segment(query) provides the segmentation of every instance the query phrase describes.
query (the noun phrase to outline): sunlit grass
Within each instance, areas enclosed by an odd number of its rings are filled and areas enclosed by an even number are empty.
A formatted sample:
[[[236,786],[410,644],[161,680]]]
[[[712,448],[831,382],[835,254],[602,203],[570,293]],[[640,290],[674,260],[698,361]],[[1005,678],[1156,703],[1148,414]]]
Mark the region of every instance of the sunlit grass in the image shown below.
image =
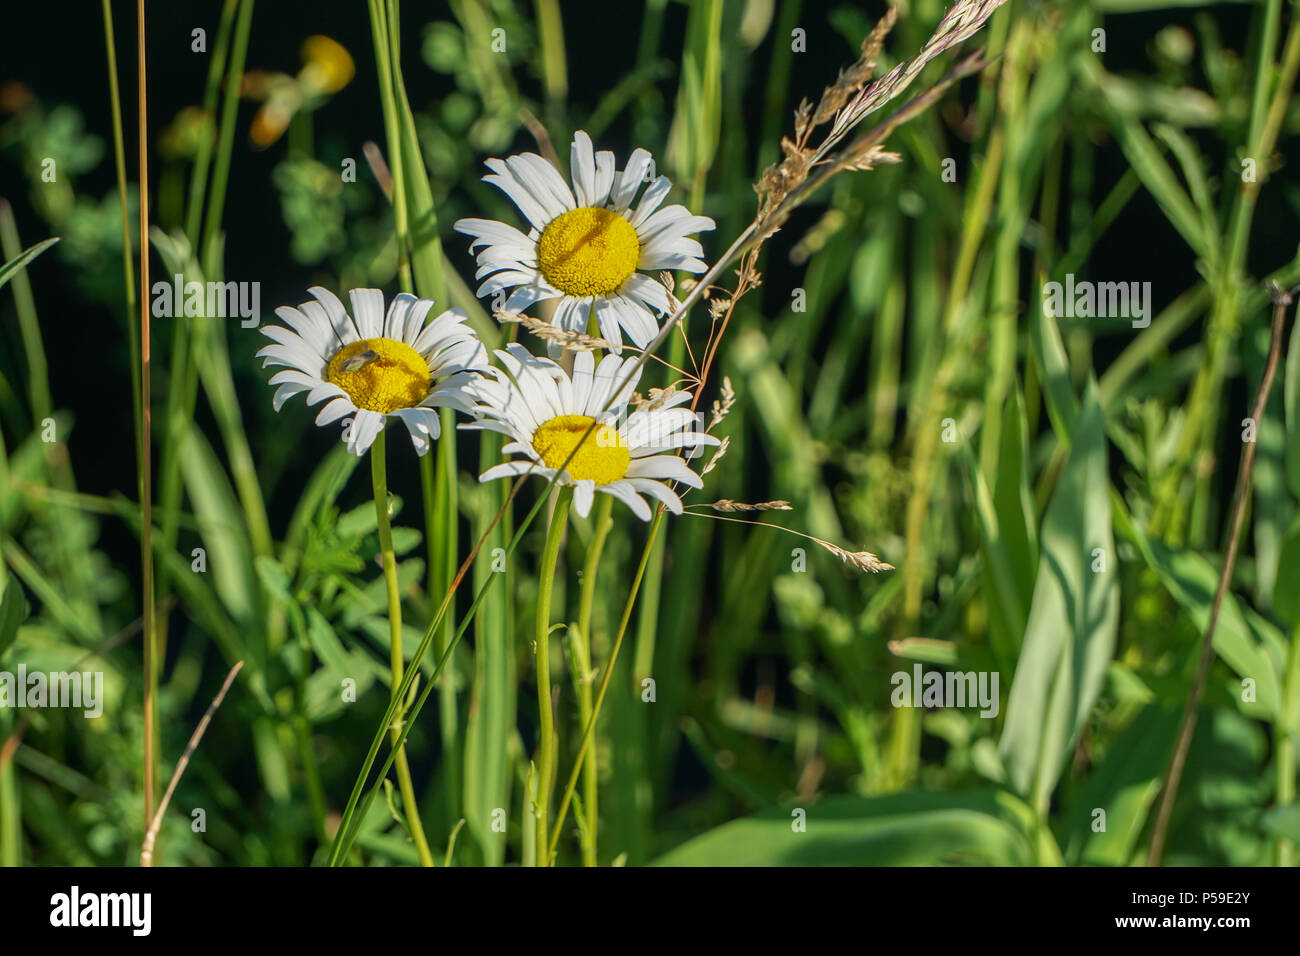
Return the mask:
[[[73,712],[0,713],[0,864],[137,861],[147,812],[229,667],[245,665],[181,781],[156,850],[160,864],[970,863],[1127,865],[1144,860],[1222,565],[1242,423],[1266,362],[1271,281],[1300,283],[1293,236],[1261,238],[1261,206],[1293,187],[1279,160],[1296,134],[1289,98],[1300,66],[1300,26],[1279,0],[1168,18],[1165,3],[1007,3],[968,41],[926,50],[945,4],[911,4],[874,55],[868,38],[884,8],[698,1],[645,3],[638,35],[602,39],[627,67],[617,85],[593,90],[578,5],[456,2],[440,23],[396,0],[357,3],[357,34],[310,48],[337,67],[272,75],[249,52],[273,18],[251,0],[224,0],[191,113],[152,147],[148,252],[158,275],[232,281],[229,250],[248,222],[284,220],[295,241],[264,273],[287,287],[383,287],[464,309],[489,349],[514,340],[543,355],[553,303],[516,322],[477,287],[460,217],[527,225],[481,177],[483,159],[537,151],[565,172],[576,129],[620,158],[646,147],[675,184],[669,200],[717,222],[703,240],[708,274],[663,276],[675,299],[637,389],[690,388],[705,425],[729,443],[687,501],[689,517],[658,510],[647,524],[603,494],[588,518],[570,510],[570,490],[533,477],[479,484],[478,475],[505,459],[499,435],[456,432],[465,416],[443,408],[441,438],[419,459],[404,440],[374,446],[370,488],[354,456],[304,439],[315,413],[291,404],[272,418],[254,332],[217,316],[153,323],[153,394],[140,383],[137,204],[117,84],[131,101],[128,10],[104,1],[118,220],[101,226],[78,182],[85,138],[37,98],[0,117],[0,156],[29,172],[32,212],[21,222],[0,205],[0,320],[12,325],[0,371],[0,670],[76,661],[140,618],[139,568],[109,569],[101,538],[108,524],[137,538],[156,571],[155,673],[143,675],[138,643],[103,652],[112,724],[91,729]],[[1216,653],[1162,859],[1179,864],[1293,864],[1300,707],[1299,348],[1292,340],[1257,438],[1249,525],[1212,644]],[[69,319],[39,312],[45,280],[75,283],[128,342],[129,365],[105,370],[126,445],[151,464],[152,495],[135,486],[97,495],[72,409],[58,405]],[[1070,275],[1097,282],[1155,280],[1151,321],[1046,315],[1042,287]],[[893,706],[891,676],[914,667],[997,674],[997,713]],[[332,100],[348,82],[370,100],[374,143],[350,145],[356,181],[341,177]],[[256,147],[271,157],[282,206],[249,212],[228,184]],[[1190,263],[1183,289],[1146,261],[1115,271],[1139,202],[1162,258]],[[158,784],[147,785],[145,697],[156,701]],[[1097,32],[1142,31],[1142,54],[1098,51]],[[1219,31],[1231,16],[1251,19],[1247,49],[1232,50]],[[315,27],[306,16],[303,35],[276,37],[282,68]],[[910,60],[909,88],[867,85]],[[68,170],[55,191],[40,184],[46,154]],[[206,808],[207,829],[195,832],[178,806]],[[605,348],[596,324],[567,341]],[[142,394],[153,414],[148,441],[139,430]],[[1229,805],[1207,804],[1230,781]]]

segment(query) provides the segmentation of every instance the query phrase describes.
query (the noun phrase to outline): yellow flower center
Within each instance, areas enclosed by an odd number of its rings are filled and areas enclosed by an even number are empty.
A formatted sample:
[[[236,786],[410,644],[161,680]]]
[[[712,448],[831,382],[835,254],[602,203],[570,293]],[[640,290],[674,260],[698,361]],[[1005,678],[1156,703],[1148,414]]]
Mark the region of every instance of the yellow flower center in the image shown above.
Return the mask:
[[[578,297],[606,295],[617,291],[636,268],[640,252],[640,244],[635,230],[625,218],[615,211],[593,207],[583,207],[561,214],[545,228],[538,242],[538,262],[540,271],[549,283],[561,292]]]
[[[398,409],[416,406],[430,393],[431,377],[427,362],[409,345],[387,338],[372,338],[351,343],[339,351],[329,362],[326,372],[327,381],[340,387],[357,407],[386,414]]]
[[[546,466],[558,470],[565,469],[574,480],[592,479],[599,486],[624,478],[630,461],[630,452],[615,428],[605,424],[599,425],[587,436],[594,419],[583,415],[564,415],[551,419],[537,428],[532,439],[532,446]],[[576,446],[577,451],[569,458]]]

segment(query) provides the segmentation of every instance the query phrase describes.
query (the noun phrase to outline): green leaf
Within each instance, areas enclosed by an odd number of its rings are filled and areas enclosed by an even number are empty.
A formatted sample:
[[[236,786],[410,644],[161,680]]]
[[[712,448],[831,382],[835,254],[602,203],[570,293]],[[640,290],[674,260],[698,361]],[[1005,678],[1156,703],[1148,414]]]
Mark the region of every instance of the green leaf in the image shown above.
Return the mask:
[[[1264,813],[1260,821],[1262,828],[1271,835],[1300,842],[1300,805],[1292,804],[1273,808]]]
[[[969,447],[963,445],[969,475],[973,486],[985,560],[983,569],[984,591],[989,617],[990,641],[1002,670],[1009,674],[1014,665],[1025,630],[1027,610],[1031,599],[1037,561],[1037,546],[1033,500],[1028,478],[1025,416],[1023,401],[1018,388],[1005,406],[994,488],[990,489]]]
[[[255,558],[255,565],[258,576],[270,594],[277,600],[288,603],[292,600],[290,590],[290,578],[284,567],[272,557],[264,555],[260,555]]]
[[[1293,521],[1283,537],[1279,552],[1277,575],[1272,596],[1272,608],[1277,617],[1289,625],[1293,626],[1300,621],[1300,514]]]
[[[9,647],[15,641],[18,627],[26,619],[28,612],[26,599],[16,576],[10,575],[7,580],[0,603],[0,659]]]
[[[1031,323],[1031,347],[1043,386],[1043,397],[1052,426],[1058,437],[1064,442],[1068,442],[1077,412],[1077,404],[1069,378],[1069,367],[1057,322],[1046,308],[1038,308],[1034,319]]]
[[[186,489],[192,502],[207,555],[208,572],[214,576],[215,591],[235,621],[246,620],[252,612],[250,596],[254,594],[256,585],[252,559],[252,550],[241,510],[227,477],[210,445],[196,427],[192,426],[186,433],[179,457]]]
[[[328,622],[318,610],[309,606],[306,610],[308,640],[318,657],[326,666],[346,676],[356,669],[350,654],[344,647]]]
[[[421,542],[423,536],[421,532],[416,529],[398,526],[391,529],[392,545],[395,555],[400,556],[415,549]]]
[[[674,866],[927,865],[958,863],[977,865],[1021,865],[1031,862],[1030,842],[1019,826],[1009,820],[1001,793],[992,790],[961,793],[907,792],[878,797],[834,797],[803,808],[773,809],[722,825],[691,840],[654,861],[655,865]],[[802,830],[797,828],[801,809],[806,812]]]
[[[1255,700],[1244,701],[1234,694],[1241,712],[1253,717],[1276,720],[1282,717],[1281,673],[1286,644],[1276,627],[1251,609],[1244,610],[1230,590],[1225,595],[1214,637],[1214,651],[1241,677],[1255,682]],[[1149,539],[1140,528],[1126,522],[1122,533],[1135,543],[1144,560],[1155,571],[1170,594],[1190,615],[1199,633],[1204,634],[1207,627],[1219,573],[1204,556],[1192,551],[1175,551]],[[1191,653],[1199,653],[1199,642]]]
[[[1283,377],[1283,400],[1286,438],[1284,443],[1285,475],[1287,488],[1293,498],[1300,499],[1300,335],[1291,334]]]
[[[1067,859],[1073,864],[1121,866],[1129,863],[1135,851],[1169,759],[1181,713],[1176,709],[1153,704],[1142,708],[1108,746],[1100,763],[1092,768],[1061,816],[1061,837]],[[1094,829],[1098,822],[1095,810],[1105,810],[1104,829]]]
[[[1295,510],[1286,490],[1286,440],[1282,389],[1273,389],[1263,414],[1257,425],[1255,462],[1251,477],[1253,537],[1255,564],[1253,603],[1258,610],[1267,613],[1272,611],[1272,595],[1276,593],[1284,538]],[[1241,345],[1248,389],[1256,393],[1266,364],[1271,331],[1261,323],[1243,334]]]
[[[1130,164],[1167,219],[1197,255],[1211,261],[1214,257],[1213,240],[1206,230],[1206,224],[1188,193],[1137,115],[1122,108],[1125,98],[1121,90],[1115,90],[1115,79],[1092,58],[1079,59],[1083,75],[1096,92],[1098,103],[1109,115],[1117,140]]]
[[[59,237],[52,237],[30,247],[0,267],[0,289],[15,275],[50,247],[59,241]]]
[[[1114,541],[1112,535],[1106,444],[1096,386],[1090,379],[1071,439],[1071,452],[1044,518],[1039,566],[1022,649],[1011,687],[999,752],[1011,783],[1041,811],[1046,809],[1058,777],[1099,694],[1114,649],[1118,624],[1119,598]]]

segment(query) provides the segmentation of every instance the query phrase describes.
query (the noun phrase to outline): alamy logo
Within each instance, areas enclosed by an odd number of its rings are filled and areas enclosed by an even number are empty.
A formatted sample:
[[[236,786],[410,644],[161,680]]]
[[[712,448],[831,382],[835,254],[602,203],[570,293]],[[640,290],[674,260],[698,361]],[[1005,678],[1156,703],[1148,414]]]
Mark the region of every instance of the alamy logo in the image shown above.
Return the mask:
[[[921,664],[916,663],[912,672],[901,671],[892,674],[891,683],[896,686],[891,695],[891,703],[894,707],[961,708],[980,706],[979,716],[989,718],[996,717],[999,711],[999,672],[923,671]]]
[[[148,936],[151,931],[151,893],[81,893],[78,886],[73,885],[68,893],[56,893],[51,898],[50,924],[54,927],[68,928],[85,927],[129,927],[135,936]]]
[[[260,282],[185,282],[182,274],[175,274],[172,283],[160,281],[152,285],[152,316],[160,318],[195,317],[230,318],[239,316],[243,328],[257,327],[260,320]]]
[[[103,672],[28,672],[25,665],[19,665],[17,672],[0,671],[0,708],[43,708],[50,707],[82,709],[85,717],[98,718],[103,714]]]
[[[1131,318],[1133,328],[1147,328],[1151,321],[1151,282],[1107,282],[1075,281],[1074,274],[1066,274],[1065,282],[1047,282],[1043,288],[1043,314],[1057,318]]]

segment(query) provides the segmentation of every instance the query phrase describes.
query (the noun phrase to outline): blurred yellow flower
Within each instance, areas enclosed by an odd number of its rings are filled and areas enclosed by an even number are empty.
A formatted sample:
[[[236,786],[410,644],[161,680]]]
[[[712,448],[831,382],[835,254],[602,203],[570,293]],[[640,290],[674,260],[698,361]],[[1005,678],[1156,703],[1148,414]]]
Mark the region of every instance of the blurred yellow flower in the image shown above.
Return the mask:
[[[250,70],[245,76],[243,91],[246,97],[264,101],[250,127],[250,139],[257,148],[265,148],[282,136],[295,115],[304,108],[313,109],[320,104],[319,99],[337,92],[347,85],[355,74],[354,62],[345,48],[331,38],[321,35],[313,35],[304,40],[300,52],[305,63],[296,78],[283,73]]]
[[[300,84],[313,94],[332,94],[339,91],[350,82],[355,72],[354,62],[347,50],[333,39],[323,35],[312,35],[305,40],[300,51],[305,64],[298,77]]]

